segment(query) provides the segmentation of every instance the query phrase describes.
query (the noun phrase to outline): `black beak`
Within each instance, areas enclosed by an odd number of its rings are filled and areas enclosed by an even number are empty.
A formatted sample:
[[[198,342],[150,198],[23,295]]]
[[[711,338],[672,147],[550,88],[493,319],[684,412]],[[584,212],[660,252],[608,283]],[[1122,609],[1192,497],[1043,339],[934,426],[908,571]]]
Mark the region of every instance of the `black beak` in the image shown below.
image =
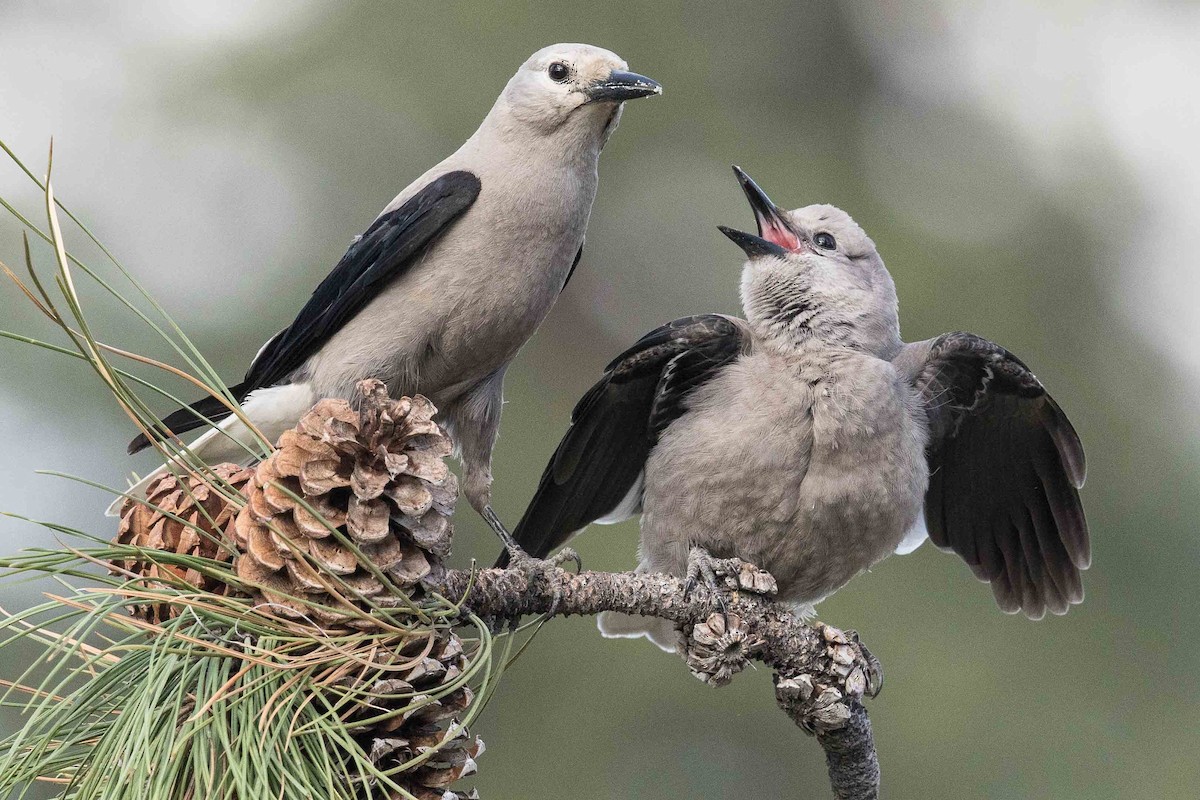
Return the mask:
[[[801,241],[782,212],[748,174],[735,164],[732,168],[755,215],[759,236],[767,239],[782,248],[795,250],[801,246]]]
[[[787,255],[787,250],[772,242],[755,235],[727,227],[719,225],[718,229],[732,241],[740,247],[749,259],[770,256],[783,257]]]
[[[632,99],[661,94],[663,89],[658,82],[645,76],[630,72],[613,70],[607,78],[593,83],[585,91],[589,102],[622,102]]]

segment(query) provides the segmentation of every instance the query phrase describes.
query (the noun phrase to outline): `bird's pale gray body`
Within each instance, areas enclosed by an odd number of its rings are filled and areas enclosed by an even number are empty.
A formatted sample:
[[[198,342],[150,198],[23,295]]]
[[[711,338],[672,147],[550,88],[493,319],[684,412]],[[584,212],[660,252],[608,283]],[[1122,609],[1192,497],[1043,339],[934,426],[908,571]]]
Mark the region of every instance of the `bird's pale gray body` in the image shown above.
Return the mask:
[[[584,125],[567,148],[573,157],[504,140],[487,121],[476,136],[488,142],[487,158],[475,139],[414,184],[419,187],[448,172],[469,167],[482,183],[479,198],[456,224],[456,234],[435,241],[417,264],[390,284],[321,348],[295,377],[311,387],[313,397],[353,397],[353,386],[367,374],[382,379],[393,393],[424,394],[434,402],[466,460],[489,454],[496,435],[502,401],[503,370],[536,330],[560,294],[583,241],[598,182],[597,166],[604,126]],[[410,188],[388,207],[397,207],[407,199]],[[597,109],[612,116],[612,109]]]
[[[641,525],[641,564],[648,571],[684,574],[690,548],[697,545],[720,557],[736,556],[755,564],[768,564],[779,586],[779,598],[808,610],[860,572],[893,552],[919,515],[927,482],[925,458],[926,432],[915,391],[888,362],[866,354],[811,345],[799,352],[780,352],[763,346],[730,365],[687,397],[686,412],[662,434],[647,461]]]
[[[456,224],[455,234],[433,242],[416,265],[385,287],[360,314],[341,328],[304,368],[303,376],[320,396],[349,396],[365,369],[396,389],[427,394],[440,408],[459,399],[509,361],[537,328],[559,295],[582,245],[598,183],[598,157],[606,135],[606,126],[586,117],[572,122],[572,130],[558,132],[554,148],[530,148],[528,140],[502,125],[507,109],[500,103],[469,142],[399,195],[385,211],[401,206],[415,191],[447,172],[466,168],[478,177],[481,185],[479,197]],[[619,117],[619,109],[600,107],[579,112],[587,116]]]
[[[578,261],[598,183],[598,156],[619,122],[624,100],[660,93],[656,82],[625,70],[627,64],[612,52],[586,45],[560,43],[536,52],[513,76],[476,132],[458,150],[402,190],[351,248],[294,321],[260,351],[242,384],[230,388],[246,416],[272,442],[321,397],[354,399],[356,385],[366,377],[383,380],[394,395],[425,394],[436,406],[464,461],[464,492],[473,506],[498,526],[490,511],[491,453],[498,431],[505,369],[547,315]],[[191,444],[193,455],[210,462],[244,459],[251,429],[233,416]],[[230,413],[218,401],[204,400],[165,418],[163,427],[177,434],[203,425],[197,415],[217,419]],[[150,437],[141,436],[130,446],[133,451],[148,445]],[[132,489],[131,494],[143,492],[154,473]]]
[[[971,334],[952,333],[908,345],[901,340],[895,286],[872,241],[845,212],[824,204],[783,212],[739,169],[738,174],[758,220],[759,236],[723,229],[747,254],[740,288],[746,319],[710,314],[676,320],[646,335],[609,365],[603,379],[584,396],[514,535],[534,556],[543,555],[591,522],[613,522],[641,513],[640,570],[685,575],[697,547],[718,558],[738,557],[773,574],[781,599],[810,614],[817,603],[893,552],[911,552],[926,538],[959,554],[978,577],[989,582],[1002,609],[1038,618],[1048,611],[1061,614],[1084,597],[1079,573],[1090,561],[1088,534],[1078,494],[1085,472],[1082,447],[1069,421],[1028,368],[1000,346]],[[672,625],[662,620],[608,613],[598,621],[606,636],[647,636],[667,650],[678,642]]]

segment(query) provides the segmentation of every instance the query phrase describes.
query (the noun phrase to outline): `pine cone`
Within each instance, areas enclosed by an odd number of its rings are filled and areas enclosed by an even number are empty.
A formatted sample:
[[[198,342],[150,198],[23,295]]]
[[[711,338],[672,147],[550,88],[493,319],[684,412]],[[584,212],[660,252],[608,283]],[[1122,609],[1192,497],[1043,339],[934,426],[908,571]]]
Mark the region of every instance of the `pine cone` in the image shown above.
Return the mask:
[[[388,583],[419,599],[421,582],[449,554],[452,531],[450,520],[459,486],[443,460],[453,450],[445,432],[432,420],[437,409],[424,397],[390,399],[382,382],[371,380],[360,383],[357,409],[343,400],[322,400],[291,429],[282,434],[272,455],[249,470],[225,463],[213,470],[243,493],[247,503],[240,511],[194,478],[186,481],[197,500],[192,501],[171,475],[150,486],[149,502],[194,523],[204,524],[200,506],[211,515],[235,554],[141,503],[129,501],[123,510],[118,542],[230,560],[255,603],[267,603],[281,615],[314,623],[326,631],[372,625],[361,613],[364,599],[386,594]],[[423,800],[469,800],[478,794],[448,790],[449,784],[473,773],[484,743],[457,723],[474,699],[467,685],[434,699],[468,667],[462,640],[450,630],[434,629],[382,642],[376,650],[375,662],[342,679],[331,693],[347,692],[347,728],[376,765],[389,770],[429,752],[428,760],[392,777],[411,796]],[[180,576],[198,588],[218,594],[243,593],[227,584],[189,572]],[[164,567],[131,561],[113,565],[152,578]],[[142,615],[157,623],[172,612],[167,606],[145,608]]]
[[[716,686],[726,686],[736,674],[746,667],[751,657],[761,650],[764,641],[752,635],[748,626],[740,616],[734,613],[713,613],[704,622],[696,623],[688,640],[685,660],[691,673],[703,682]]]
[[[449,518],[458,495],[458,482],[443,460],[453,450],[448,436],[432,419],[437,410],[425,397],[390,399],[382,382],[372,379],[359,384],[359,411],[343,400],[324,399],[279,439],[277,451],[258,465],[246,491],[247,505],[236,518],[235,541],[242,553],[235,563],[238,577],[261,587],[260,598],[287,616],[312,619],[327,627],[359,617],[342,598],[367,598],[385,593],[379,572],[400,588],[412,588],[449,553],[452,531]],[[334,608],[329,610],[311,608],[311,602]]]
[[[374,683],[366,689],[367,701],[348,721],[348,725],[374,763],[382,769],[392,769],[435,748],[436,752],[425,762],[397,776],[396,781],[417,798],[436,800],[454,800],[478,796],[473,791],[467,794],[451,792],[445,787],[476,772],[476,759],[485,749],[482,740],[469,734],[455,719],[473,702],[473,692],[464,686],[438,699],[430,699],[442,686],[455,680],[467,666],[461,639],[454,632],[445,631],[422,658],[428,640],[416,639],[392,655],[393,663],[412,664],[409,668]],[[378,717],[394,711],[399,713],[381,722]],[[355,722],[364,721],[363,730],[355,730]]]
[[[167,473],[149,486],[146,503],[128,499],[122,509],[116,543],[181,554],[196,555],[225,562],[233,558],[232,550],[220,544],[232,541],[237,510],[200,478],[191,475],[180,477]],[[192,569],[140,560],[114,561],[114,574],[133,573],[143,576],[150,582],[166,577],[183,581],[201,591],[223,595],[230,590],[227,584]],[[252,478],[253,471],[231,464],[221,464],[212,471],[236,491],[242,491]],[[133,615],[153,623],[160,623],[176,614],[178,610],[167,604],[133,606]]]

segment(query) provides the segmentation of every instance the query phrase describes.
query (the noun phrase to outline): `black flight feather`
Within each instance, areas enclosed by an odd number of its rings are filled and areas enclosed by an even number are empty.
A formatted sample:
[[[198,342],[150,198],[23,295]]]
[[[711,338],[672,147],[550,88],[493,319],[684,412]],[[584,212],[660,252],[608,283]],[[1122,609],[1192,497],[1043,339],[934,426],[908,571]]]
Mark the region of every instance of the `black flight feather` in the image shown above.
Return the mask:
[[[1027,366],[1005,349],[970,333],[952,333],[910,347],[928,347],[928,355],[914,382],[925,399],[930,425],[929,461],[930,482],[925,501],[926,523],[933,543],[960,555],[979,579],[989,582],[1000,608],[1038,618],[1048,611],[1060,614],[1083,597],[1080,572],[1090,564],[1088,534],[1079,494],[1086,472],[1082,445],[1068,419]]]
[[[473,204],[481,189],[479,178],[467,171],[455,171],[439,176],[396,209],[381,215],[353,242],[339,262],[318,287],[290,325],[273,337],[254,359],[242,383],[230,388],[235,400],[241,402],[251,391],[284,383],[346,323],[395,278],[417,262],[424,250]],[[231,413],[221,402],[210,396],[172,413],[163,419],[166,428],[176,435],[205,425],[204,416],[215,422]],[[149,446],[151,440],[141,434],[128,445],[130,454]],[[167,433],[162,428],[154,432],[157,439],[166,438]]]
[[[686,410],[686,396],[737,358],[747,346],[748,338],[741,321],[713,313],[680,319],[651,331],[609,364],[603,378],[584,395],[573,412],[571,424],[542,475],[537,492],[514,531],[514,538],[532,556],[542,558],[589,524],[612,513],[635,486],[649,454],[661,433]],[[504,552],[497,563],[501,567],[508,562]]]

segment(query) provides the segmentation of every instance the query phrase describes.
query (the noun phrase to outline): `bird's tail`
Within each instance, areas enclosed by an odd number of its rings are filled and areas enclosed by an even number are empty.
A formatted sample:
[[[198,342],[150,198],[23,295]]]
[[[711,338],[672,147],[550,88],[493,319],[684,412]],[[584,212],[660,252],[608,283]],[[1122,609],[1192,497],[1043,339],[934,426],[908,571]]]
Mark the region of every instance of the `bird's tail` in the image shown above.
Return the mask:
[[[213,428],[187,447],[202,462],[223,461],[242,461],[246,456],[246,452],[223,435],[219,428]],[[180,474],[184,470],[176,458],[172,460],[135,483],[110,505],[104,515],[111,517],[121,517],[121,506],[125,506],[125,499],[144,500],[150,485],[173,470]],[[232,423],[245,428],[236,417],[229,417],[220,428],[234,427]],[[238,455],[232,452],[235,448]]]
[[[247,396],[242,405],[243,412],[272,443],[286,430],[295,425],[314,403],[313,391],[309,385],[301,383],[284,385],[256,391]],[[196,459],[208,464],[225,462],[248,463],[252,458],[248,449],[252,450],[257,435],[238,417],[228,416],[218,426],[204,433],[188,447]],[[135,483],[123,496],[117,498],[107,509],[107,516],[118,516],[126,498],[144,499],[149,485],[159,477],[171,471],[182,469],[176,460],[163,465]]]
[[[152,430],[153,439],[159,441],[169,438],[168,429],[172,434],[178,435],[207,425],[206,419],[215,422],[229,417],[231,412],[222,400],[212,396],[208,396],[169,414],[162,419],[162,425]],[[129,443],[128,454],[134,454],[150,446],[152,439],[145,434],[140,434]],[[230,388],[232,396],[239,401],[245,396],[247,388],[244,383]]]
[[[638,638],[643,636],[666,652],[675,653],[680,639],[680,635],[673,622],[659,618],[632,615],[610,611],[604,611],[597,617],[597,625],[604,638]]]

